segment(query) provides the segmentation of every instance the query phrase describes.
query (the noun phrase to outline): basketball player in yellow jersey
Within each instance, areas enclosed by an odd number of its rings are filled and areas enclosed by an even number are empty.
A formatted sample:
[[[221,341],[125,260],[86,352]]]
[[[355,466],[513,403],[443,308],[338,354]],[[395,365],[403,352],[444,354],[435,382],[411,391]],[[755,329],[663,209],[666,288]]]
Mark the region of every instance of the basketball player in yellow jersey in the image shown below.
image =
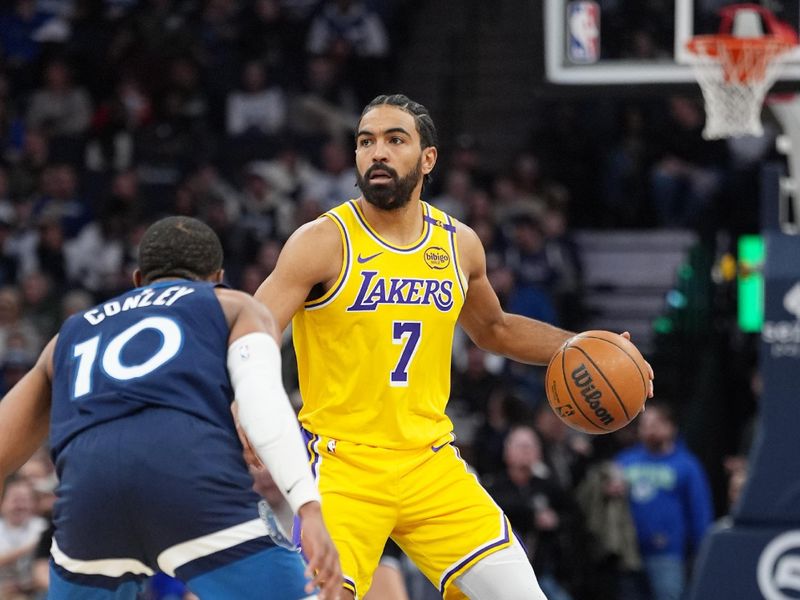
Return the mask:
[[[366,593],[387,538],[391,536],[448,600],[544,600],[535,575],[505,516],[470,473],[453,445],[452,426],[444,411],[448,399],[453,330],[457,322],[480,347],[525,363],[544,364],[572,334],[541,322],[504,312],[487,278],[484,249],[474,231],[419,199],[424,181],[435,166],[437,155],[435,127],[426,109],[402,95],[378,96],[363,111],[356,136],[356,161],[361,197],[344,203],[296,231],[286,243],[276,267],[255,295],[269,308],[282,328],[292,320],[303,406],[299,417],[307,435],[307,445],[321,494],[324,518],[339,552],[347,590],[357,599]]]

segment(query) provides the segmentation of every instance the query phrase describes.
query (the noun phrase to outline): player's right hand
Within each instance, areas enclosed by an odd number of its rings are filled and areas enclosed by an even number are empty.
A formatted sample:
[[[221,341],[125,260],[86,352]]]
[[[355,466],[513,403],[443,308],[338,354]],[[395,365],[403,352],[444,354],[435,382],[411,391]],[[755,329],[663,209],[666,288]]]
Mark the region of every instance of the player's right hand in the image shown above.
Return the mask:
[[[306,585],[306,592],[311,593],[315,587],[320,587],[319,600],[339,600],[343,587],[343,577],[337,551],[324,524],[320,504],[316,502],[309,502],[300,507],[298,513],[301,523],[301,545],[308,560],[305,576],[312,580]]]

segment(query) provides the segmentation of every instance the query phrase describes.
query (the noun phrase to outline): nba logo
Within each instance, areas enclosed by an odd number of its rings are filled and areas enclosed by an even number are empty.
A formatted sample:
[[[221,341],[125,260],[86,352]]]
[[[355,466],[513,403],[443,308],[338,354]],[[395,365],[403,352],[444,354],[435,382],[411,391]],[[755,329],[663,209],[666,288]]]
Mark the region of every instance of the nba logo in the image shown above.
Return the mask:
[[[570,61],[576,63],[594,63],[599,59],[600,39],[600,8],[596,2],[587,0],[569,2],[567,9],[568,15],[568,56]]]

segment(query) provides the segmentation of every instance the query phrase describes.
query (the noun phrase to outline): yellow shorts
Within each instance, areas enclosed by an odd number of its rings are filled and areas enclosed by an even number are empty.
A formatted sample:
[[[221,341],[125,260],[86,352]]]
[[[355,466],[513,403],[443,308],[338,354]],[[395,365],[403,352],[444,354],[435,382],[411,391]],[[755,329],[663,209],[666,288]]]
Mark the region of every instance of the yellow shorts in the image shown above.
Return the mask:
[[[392,538],[448,600],[466,598],[452,582],[480,559],[511,544],[511,529],[505,515],[470,472],[448,436],[429,448],[418,450],[392,450],[356,444],[307,433],[310,462],[321,492],[323,517],[339,552],[346,586],[359,598],[368,590],[387,538]]]

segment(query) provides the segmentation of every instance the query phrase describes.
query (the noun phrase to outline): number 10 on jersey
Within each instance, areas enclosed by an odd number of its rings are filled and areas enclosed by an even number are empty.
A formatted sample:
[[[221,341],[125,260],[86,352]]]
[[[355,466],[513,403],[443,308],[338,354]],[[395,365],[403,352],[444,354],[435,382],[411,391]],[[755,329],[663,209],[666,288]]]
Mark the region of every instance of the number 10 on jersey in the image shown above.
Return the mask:
[[[422,326],[422,322],[404,321],[394,321],[392,324],[392,343],[402,345],[402,351],[395,367],[390,374],[390,385],[395,387],[408,386],[408,371],[417,349],[421,338]]]

